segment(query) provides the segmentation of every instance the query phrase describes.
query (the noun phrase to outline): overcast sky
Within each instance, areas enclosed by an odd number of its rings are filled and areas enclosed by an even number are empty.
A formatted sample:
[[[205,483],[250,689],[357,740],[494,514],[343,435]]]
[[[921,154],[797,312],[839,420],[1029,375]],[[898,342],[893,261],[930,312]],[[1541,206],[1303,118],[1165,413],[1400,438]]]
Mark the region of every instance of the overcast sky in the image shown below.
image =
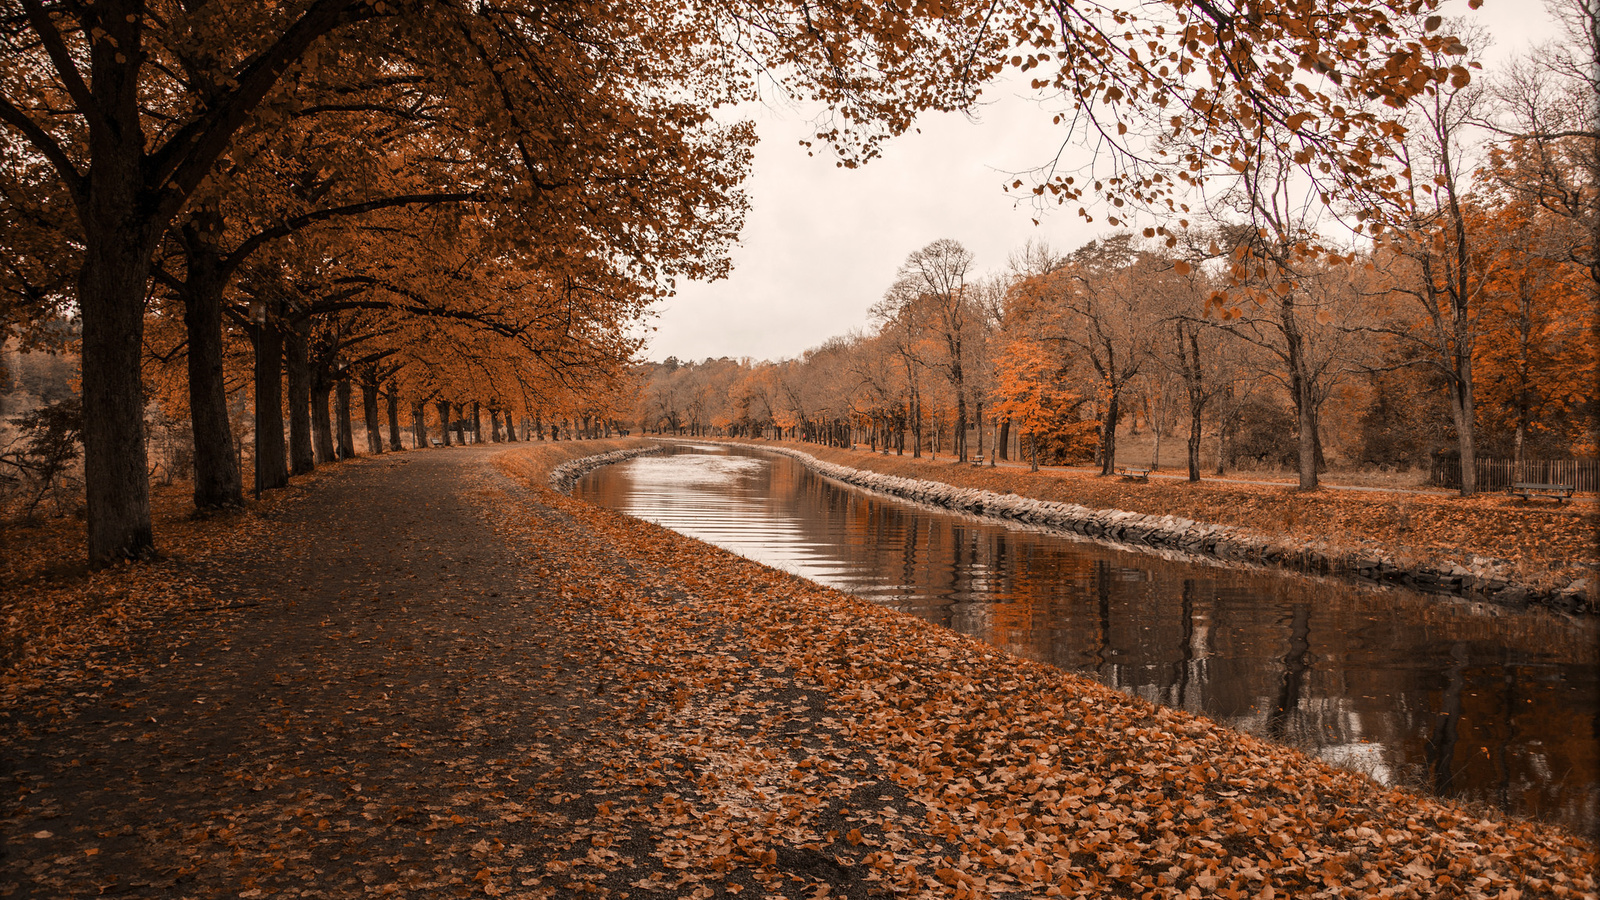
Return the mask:
[[[928,115],[919,122],[920,130],[889,141],[881,157],[856,170],[839,169],[826,156],[809,157],[797,142],[813,133],[800,112],[769,107],[751,109],[761,138],[747,186],[751,204],[740,246],[733,253],[734,273],[722,282],[681,284],[678,295],[660,306],[644,356],[658,361],[672,355],[684,361],[727,356],[774,360],[797,356],[833,336],[868,327],[868,308],[884,294],[905,256],[938,238],[953,238],[973,252],[978,273],[1003,270],[1009,255],[1031,238],[1043,239],[1058,250],[1071,250],[1101,233],[1104,219],[1086,225],[1071,207],[1039,214],[1027,199],[1003,192],[1009,174],[1031,169],[1054,158],[1063,131],[1050,125],[1051,114],[1029,97],[1023,83],[991,86],[973,118],[957,114]],[[1529,0],[1488,0],[1474,16],[1489,28],[1497,43],[1483,56],[1486,67],[1554,34],[1543,5]],[[1447,11],[1465,14],[1465,3],[1454,2]]]

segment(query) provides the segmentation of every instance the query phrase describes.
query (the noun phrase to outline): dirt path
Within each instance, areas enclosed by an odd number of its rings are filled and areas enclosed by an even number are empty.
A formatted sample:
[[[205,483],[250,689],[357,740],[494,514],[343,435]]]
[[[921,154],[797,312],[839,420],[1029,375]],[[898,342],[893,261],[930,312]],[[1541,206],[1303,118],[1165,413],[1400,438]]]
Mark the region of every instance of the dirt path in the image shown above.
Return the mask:
[[[554,463],[607,447],[583,444],[416,451],[346,463],[248,524],[217,522],[206,550],[172,566],[173,579],[199,578],[210,596],[134,633],[126,644],[10,695],[0,717],[2,897],[710,897],[967,897],[1236,895],[1241,896],[1594,896],[1594,846],[1554,828],[1491,818],[1394,791],[1188,715],[1149,704],[538,487]]]

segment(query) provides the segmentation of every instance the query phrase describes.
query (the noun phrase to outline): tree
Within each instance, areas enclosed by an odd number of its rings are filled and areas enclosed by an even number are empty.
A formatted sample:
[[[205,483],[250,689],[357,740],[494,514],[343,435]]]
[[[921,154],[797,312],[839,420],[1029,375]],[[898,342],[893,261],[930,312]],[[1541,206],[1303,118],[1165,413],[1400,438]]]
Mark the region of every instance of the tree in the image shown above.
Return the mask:
[[[1070,461],[1093,452],[1096,441],[1095,422],[1082,422],[1077,414],[1086,401],[1063,386],[1065,367],[1045,344],[1020,338],[1007,344],[996,362],[995,411],[1013,422],[1028,449],[1031,471],[1038,471],[1041,453],[1047,443],[1051,445],[1052,460]]]
[[[1110,201],[1108,225],[1128,228],[1139,213],[1151,213],[1159,223],[1146,236],[1171,235],[1167,222],[1188,228],[1191,210],[1186,197],[1253,165],[1295,165],[1318,192],[1334,196],[1387,183],[1384,148],[1396,128],[1392,113],[1434,83],[1470,81],[1465,45],[1444,31],[1436,0],[1348,3],[1337,0],[1294,0],[1264,3],[1239,0],[1175,0],[1171,3],[1064,7],[1029,3],[1014,21],[1011,66],[1036,74],[1034,85],[1054,91],[1063,107],[1054,119],[1072,132],[1060,145],[1095,147],[1095,162],[1086,171],[1064,166],[1059,159],[1042,168],[1033,194],[1065,205],[1098,194]],[[1078,215],[1093,222],[1091,210],[1080,205]],[[1027,187],[1020,177],[1011,187]]]
[[[1415,326],[1388,327],[1390,333],[1425,347],[1427,363],[1438,370],[1447,388],[1461,462],[1461,495],[1475,494],[1476,412],[1472,367],[1479,327],[1482,261],[1474,246],[1478,236],[1468,228],[1467,194],[1472,166],[1465,147],[1465,130],[1481,116],[1482,88],[1471,84],[1461,86],[1435,85],[1412,104],[1407,139],[1396,142],[1394,154],[1401,169],[1402,192],[1371,192],[1371,208],[1383,225],[1381,260],[1404,265],[1393,280],[1393,290],[1411,300],[1425,318]]]
[[[1595,61],[1600,58],[1600,11],[1590,0],[1557,0],[1548,5],[1563,28],[1562,37],[1508,66],[1490,87],[1497,103],[1484,125],[1500,139],[1489,148],[1490,174],[1501,191],[1520,195],[1550,213],[1573,222],[1572,241],[1567,248],[1568,259],[1587,269],[1592,291],[1600,288],[1600,137],[1600,71]]]
[[[1218,399],[1233,390],[1237,377],[1233,348],[1236,339],[1225,329],[1214,327],[1199,312],[1216,287],[1219,279],[1205,265],[1209,254],[1200,244],[1208,241],[1214,244],[1215,232],[1190,232],[1185,235],[1183,255],[1171,261],[1174,277],[1170,291],[1166,292],[1163,322],[1169,330],[1170,352],[1157,352],[1156,360],[1164,369],[1181,377],[1189,423],[1186,447],[1187,478],[1191,483],[1200,481],[1200,453],[1205,413]],[[1224,417],[1218,416],[1219,445],[1225,428]],[[1218,461],[1220,467],[1224,454],[1219,446]]]
[[[83,319],[85,443],[89,557],[95,564],[151,549],[139,365],[144,300],[156,247],[250,122],[263,122],[269,96],[288,96],[307,105],[338,100],[314,92],[326,54],[345,41],[363,42],[375,64],[390,54],[416,63],[435,86],[436,109],[454,111],[478,133],[502,136],[527,197],[590,212],[602,197],[607,211],[586,221],[609,239],[607,253],[644,281],[720,272],[743,205],[733,197],[748,160],[749,128],[714,124],[709,109],[749,95],[763,63],[782,70],[797,89],[833,104],[842,123],[827,133],[852,161],[871,154],[882,135],[903,130],[919,108],[956,106],[970,98],[972,56],[955,50],[993,45],[983,22],[921,9],[914,19],[866,5],[818,19],[805,6],[776,3],[738,14],[713,6],[548,7],[526,0],[496,5],[313,0],[273,4],[226,0],[195,6],[143,0],[91,0],[77,4],[24,0],[1,11],[7,36],[0,85],[0,122],[69,199],[83,244],[75,293]],[[599,191],[591,180],[566,184],[551,160],[587,160],[589,170],[638,172]],[[577,114],[582,128],[541,128],[551,110]],[[564,86],[568,104],[551,104],[545,86]],[[682,180],[711,188],[684,196]]]
[[[926,332],[940,344],[942,352],[926,363],[941,370],[952,389],[955,408],[954,451],[960,461],[967,461],[968,397],[966,344],[971,334],[981,328],[983,310],[968,281],[973,256],[957,241],[942,238],[909,255],[900,268],[894,284],[874,310],[874,314],[880,321],[903,320],[904,326],[913,332]]]
[[[1100,412],[1099,452],[1102,475],[1112,475],[1116,464],[1116,435],[1123,411],[1124,391],[1152,360],[1157,329],[1150,327],[1159,316],[1157,306],[1169,268],[1139,249],[1131,235],[1120,234],[1098,241],[1092,241],[1072,253],[1057,270],[1024,282],[1018,289],[1032,299],[1026,301],[1042,318],[1044,338],[1071,348],[1075,356],[1092,368],[1096,383],[1094,393]]]
[[[877,339],[883,343],[887,353],[895,360],[902,396],[901,435],[898,441],[903,451],[905,427],[910,426],[913,458],[920,458],[922,453],[922,373],[924,369],[922,335],[908,309],[902,314],[891,313],[891,309],[897,309],[885,298],[871,313],[878,327]]]
[[[13,481],[23,485],[23,516],[31,519],[40,504],[60,483],[78,457],[82,419],[79,399],[72,397],[50,402],[9,421],[24,432],[16,442],[0,449],[0,485]]]
[[[1520,462],[1532,450],[1543,456],[1564,455],[1591,442],[1596,413],[1597,349],[1592,337],[1595,323],[1594,298],[1584,269],[1572,256],[1574,221],[1553,213],[1524,193],[1490,195],[1467,210],[1471,229],[1485,236],[1478,242],[1483,278],[1474,373],[1478,383],[1478,422],[1486,445]]]
[[[1283,386],[1295,411],[1299,490],[1315,490],[1325,464],[1318,413],[1338,381],[1357,366],[1351,354],[1358,346],[1348,326],[1361,292],[1351,283],[1353,254],[1347,257],[1327,247],[1314,226],[1325,206],[1315,189],[1295,180],[1293,169],[1271,160],[1262,165],[1249,164],[1225,196],[1217,199],[1219,219],[1229,210],[1252,224],[1225,226],[1221,246],[1212,254],[1228,258],[1228,289],[1216,291],[1206,299],[1204,315],[1272,360],[1267,375]]]

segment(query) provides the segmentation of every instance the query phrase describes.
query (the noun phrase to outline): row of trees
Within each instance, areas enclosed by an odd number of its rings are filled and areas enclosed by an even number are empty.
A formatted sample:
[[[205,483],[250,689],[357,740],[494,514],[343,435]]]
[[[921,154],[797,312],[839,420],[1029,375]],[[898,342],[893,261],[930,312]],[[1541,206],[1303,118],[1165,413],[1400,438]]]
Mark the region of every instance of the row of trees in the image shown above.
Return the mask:
[[[1004,454],[1010,429],[1020,429],[1031,459],[1096,459],[1108,475],[1117,463],[1117,428],[1132,407],[1157,435],[1186,422],[1189,478],[1199,479],[1201,439],[1208,430],[1218,444],[1217,460],[1285,455],[1309,490],[1327,464],[1322,420],[1330,408],[1359,423],[1343,449],[1356,465],[1416,464],[1445,447],[1462,461],[1463,493],[1474,493],[1472,460],[1482,444],[1505,456],[1595,454],[1597,447],[1596,236],[1600,231],[1600,101],[1591,60],[1600,58],[1593,5],[1565,5],[1566,39],[1518,60],[1493,79],[1439,78],[1397,118],[1381,148],[1381,180],[1319,179],[1272,153],[1234,159],[1232,180],[1211,179],[1204,205],[1178,227],[1119,232],[1062,255],[1039,243],[1017,251],[1004,274],[977,277],[971,255],[955,241],[941,239],[910,255],[873,313],[872,331],[836,338],[794,360],[756,365],[723,361],[655,369],[642,389],[638,416],[648,429],[790,434],[803,439],[884,447],[945,448],[962,461],[991,427]],[[1260,134],[1288,143],[1288,122]]]
[[[1302,267],[1293,291],[1242,301],[1231,274],[1211,260],[1247,252],[1257,234],[1235,226],[1191,235],[1177,251],[1123,232],[1059,255],[1036,243],[1015,254],[1009,272],[961,284],[957,304],[943,291],[908,291],[931,259],[943,261],[941,276],[956,281],[972,260],[954,241],[940,241],[914,254],[875,313],[873,330],[835,338],[795,359],[775,363],[727,360],[651,365],[643,371],[636,420],[648,430],[682,434],[768,435],[840,445],[950,454],[963,461],[990,441],[990,458],[1004,458],[1015,434],[1030,462],[1097,462],[1108,475],[1119,461],[1116,439],[1130,417],[1155,435],[1157,455],[1163,435],[1181,435],[1191,479],[1200,479],[1202,440],[1211,440],[1218,469],[1244,459],[1294,465],[1312,486],[1327,463],[1323,417],[1330,410],[1346,423],[1338,449],[1351,465],[1411,467],[1458,445],[1446,377],[1448,359],[1425,352],[1434,324],[1418,308],[1410,261],[1387,244]],[[1594,455],[1596,437],[1594,311],[1579,267],[1520,257],[1498,243],[1482,264],[1486,283],[1475,292],[1473,440],[1500,455]],[[1500,230],[1519,210],[1485,210],[1472,227],[1503,235],[1512,249],[1537,228],[1563,225],[1545,214],[1509,232]]]
[[[1439,86],[1411,109],[1389,155],[1404,165],[1400,192],[1365,191],[1361,207],[1320,195],[1291,169],[1250,163],[1205,212],[1211,223],[1162,236],[1121,232],[1063,254],[1036,242],[1018,251],[1003,274],[975,277],[970,252],[950,239],[913,252],[873,313],[872,331],[836,338],[794,360],[756,365],[719,360],[655,368],[643,387],[637,419],[653,430],[781,434],[840,445],[861,440],[877,447],[946,448],[961,461],[991,428],[1002,456],[1017,428],[1032,460],[1098,460],[1105,475],[1115,470],[1118,427],[1131,407],[1156,433],[1186,430],[1189,479],[1198,479],[1203,435],[1214,436],[1219,466],[1242,455],[1291,461],[1309,489],[1326,466],[1323,419],[1330,408],[1359,424],[1342,449],[1354,464],[1419,464],[1442,449],[1462,457],[1462,493],[1472,493],[1472,456],[1484,445],[1502,456],[1594,454],[1597,449],[1595,221],[1597,214],[1595,95],[1575,62],[1595,41],[1575,31],[1570,42],[1536,51],[1490,82]],[[1331,212],[1368,222],[1337,249],[1320,228]]]
[[[96,564],[150,549],[145,417],[151,399],[192,422],[196,505],[240,503],[242,478],[230,397],[251,400],[258,485],[267,488],[352,451],[349,401],[359,385],[372,448],[380,446],[375,405],[387,396],[391,447],[405,406],[417,441],[425,441],[427,407],[437,408],[441,431],[466,408],[533,422],[600,416],[638,342],[640,316],[679,279],[721,275],[745,208],[741,187],[754,137],[749,123],[716,121],[712,109],[753,95],[760,63],[786,67],[789,87],[842,107],[838,120],[865,129],[837,142],[862,152],[923,106],[954,106],[972,93],[965,60],[944,49],[988,47],[958,16],[808,25],[803,4],[732,10],[719,5],[376,2],[372,0],[177,3],[158,0],[26,0],[0,5],[0,176],[5,258],[0,326],[29,346],[47,342],[53,320],[79,321],[89,556]],[[916,79],[871,76],[862,59],[908,64]],[[926,46],[907,46],[912,30],[926,35]],[[887,86],[920,85],[913,98]]]
[[[1241,166],[1289,159],[1330,191],[1387,190],[1382,140],[1397,127],[1394,111],[1436,84],[1469,80],[1461,42],[1440,31],[1433,0],[1289,0],[1276,4],[1180,0],[1128,10],[1039,4],[764,1],[721,3],[363,0],[5,0],[0,8],[0,330],[35,344],[62,318],[79,319],[89,558],[97,564],[151,548],[144,421],[147,364],[182,365],[193,428],[199,504],[235,503],[240,490],[226,413],[230,389],[254,396],[261,480],[269,486],[314,462],[325,397],[349,377],[415,404],[442,401],[529,412],[564,392],[583,399],[609,391],[642,310],[680,279],[719,276],[741,220],[752,129],[714,113],[773,84],[829,107],[816,137],[854,166],[923,110],[967,105],[987,78],[1016,67],[1079,113],[1062,121],[1104,143],[1107,178],[1041,175],[1038,195],[1068,202],[1098,192],[1127,220],[1126,209],[1182,219],[1181,194]],[[237,358],[248,344],[249,386]],[[287,409],[287,448],[275,447]]]

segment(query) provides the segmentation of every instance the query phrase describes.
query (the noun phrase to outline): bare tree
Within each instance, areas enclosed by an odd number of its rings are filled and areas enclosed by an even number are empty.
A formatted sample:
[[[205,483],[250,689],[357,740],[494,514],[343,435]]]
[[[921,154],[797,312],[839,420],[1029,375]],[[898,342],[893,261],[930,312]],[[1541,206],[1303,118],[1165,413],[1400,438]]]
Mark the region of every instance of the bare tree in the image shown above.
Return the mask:
[[[1550,212],[1577,223],[1587,238],[1567,245],[1568,259],[1586,267],[1594,284],[1600,289],[1600,5],[1591,0],[1552,0],[1547,4],[1564,31],[1561,38],[1513,62],[1494,77],[1490,88],[1495,102],[1482,122],[1498,139],[1489,151],[1490,174],[1504,190],[1523,195]]]
[[[911,254],[899,270],[895,283],[872,312],[881,323],[898,322],[912,333],[923,332],[933,335],[942,346],[942,353],[924,362],[942,371],[952,388],[956,407],[954,445],[958,460],[967,461],[966,432],[969,424],[967,402],[967,341],[982,319],[982,312],[968,283],[973,257],[959,242],[942,238]]]
[[[1040,337],[1070,346],[1093,368],[1098,385],[1097,397],[1100,414],[1100,462],[1103,476],[1115,471],[1117,429],[1122,416],[1125,391],[1151,360],[1156,329],[1152,328],[1162,268],[1171,269],[1140,251],[1132,235],[1122,234],[1085,245],[1067,256],[1066,263],[1048,274],[1027,280],[1020,288],[1045,323]]]
[[[1382,234],[1380,258],[1396,275],[1391,288],[1411,301],[1408,305],[1424,317],[1420,328],[1413,324],[1416,316],[1408,314],[1380,329],[1424,351],[1416,356],[1441,376],[1447,388],[1461,462],[1461,495],[1475,494],[1476,420],[1472,361],[1480,330],[1484,261],[1476,246],[1479,238],[1468,225],[1468,195],[1476,166],[1466,146],[1474,123],[1483,119],[1484,91],[1477,83],[1458,88],[1440,83],[1412,103],[1407,136],[1394,147],[1405,191],[1369,194],[1370,209],[1389,226]]]

